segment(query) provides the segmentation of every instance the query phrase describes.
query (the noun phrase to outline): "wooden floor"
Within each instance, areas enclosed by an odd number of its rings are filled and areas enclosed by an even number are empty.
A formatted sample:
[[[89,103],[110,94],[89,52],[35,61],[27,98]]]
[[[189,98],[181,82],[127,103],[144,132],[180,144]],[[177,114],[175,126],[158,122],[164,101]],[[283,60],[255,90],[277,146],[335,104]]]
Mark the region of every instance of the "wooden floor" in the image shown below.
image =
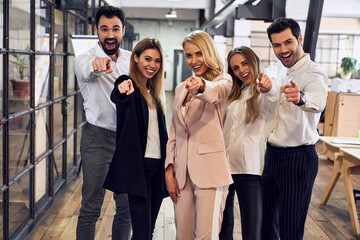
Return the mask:
[[[353,234],[351,226],[350,217],[347,210],[347,203],[344,192],[342,179],[340,179],[334,190],[326,206],[320,205],[320,201],[332,169],[332,162],[326,159],[322,153],[322,146],[318,142],[317,149],[320,157],[319,164],[319,172],[315,182],[311,203],[307,218],[304,239],[310,240],[317,239],[331,239],[335,240],[348,239],[357,239]],[[79,212],[81,197],[82,175],[69,184],[64,194],[57,200],[43,217],[39,224],[31,233],[28,239],[35,240],[62,239],[66,240],[75,239],[75,235],[77,220]],[[172,203],[169,198],[164,200],[157,222],[154,238],[156,240],[170,240],[175,239],[175,228],[173,218],[173,208]],[[111,193],[107,192],[105,198],[100,217],[96,227],[96,239],[100,240],[111,239],[111,229],[112,219],[115,208]],[[239,214],[238,209],[235,209],[236,217],[235,239],[241,239],[241,234]],[[354,188],[360,189],[360,178],[354,175],[353,180]]]

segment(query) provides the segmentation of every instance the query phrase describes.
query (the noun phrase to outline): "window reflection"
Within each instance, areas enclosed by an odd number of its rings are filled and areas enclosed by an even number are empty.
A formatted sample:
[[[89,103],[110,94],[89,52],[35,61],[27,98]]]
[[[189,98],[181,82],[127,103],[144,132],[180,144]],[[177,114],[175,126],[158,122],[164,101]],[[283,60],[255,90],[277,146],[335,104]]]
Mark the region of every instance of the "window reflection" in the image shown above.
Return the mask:
[[[9,222],[10,236],[19,226],[21,229],[24,219],[28,218],[29,212],[29,175],[28,173],[23,176],[17,182],[10,186],[9,201]]]
[[[4,185],[3,184],[3,139],[4,138],[0,137],[0,186]],[[2,134],[3,129],[1,124],[0,127],[0,131]],[[0,195],[1,197],[1,193]]]
[[[39,1],[36,1],[35,12],[35,25],[36,23],[35,46],[36,50],[43,51],[49,51],[49,47],[50,43],[48,37],[50,30],[51,23],[50,22],[50,6],[46,3],[42,1],[38,2]]]
[[[26,49],[26,46],[30,46],[30,0],[11,0],[10,3],[9,15],[10,19],[9,23],[10,27],[9,38],[9,45],[11,49]]]
[[[4,117],[3,116],[3,102],[2,104],[3,98],[3,77],[2,70],[3,68],[1,67],[0,76],[0,105],[1,103],[0,108],[0,118]],[[3,66],[3,54],[0,54],[0,66],[2,66]],[[1,20],[0,22],[0,29],[1,27]]]
[[[30,150],[29,146],[30,142],[30,120],[29,115],[25,115],[25,116],[9,121],[9,175],[11,180],[16,176],[26,167],[30,164]]]
[[[61,140],[63,139],[63,117],[61,111],[61,103],[58,103],[54,104],[54,131],[53,129],[54,135],[54,141],[55,145]]]
[[[58,42],[55,46],[55,52],[63,52],[63,18],[63,14],[61,11],[57,10],[55,10],[55,33],[58,37],[57,43]]]
[[[67,81],[68,79],[67,92],[69,93],[73,92],[75,89],[75,82],[74,65],[74,56],[68,56],[68,72]]]
[[[0,13],[2,17],[3,15],[3,6],[2,8],[3,4],[3,0],[0,0]],[[0,46],[2,49],[3,45],[3,39],[1,36],[0,41]],[[0,29],[3,29],[3,21],[0,21]],[[0,236],[2,236],[1,234]]]
[[[43,108],[35,112],[35,159],[37,159],[42,155],[48,150],[49,135],[48,116],[48,108]]]
[[[74,102],[75,98],[74,96],[67,99],[67,133],[70,133],[73,129],[74,131]]]
[[[65,57],[61,56],[55,56],[55,60],[54,77],[54,98],[57,98],[63,96],[63,58]]]
[[[63,170],[62,165],[63,153],[63,149],[64,145],[62,145],[54,151],[53,174],[54,172],[54,188],[57,189],[57,188],[60,184],[62,179],[62,172]]]
[[[67,141],[67,154],[66,158],[67,164],[67,173],[69,173],[72,169],[74,166],[74,135],[72,135]]]
[[[35,158],[36,160],[45,153],[48,149],[49,136],[48,125],[47,126],[48,120],[48,108],[43,108],[35,112]],[[37,202],[46,194],[47,184],[47,167],[48,163],[47,158],[43,158],[35,167],[35,202]]]

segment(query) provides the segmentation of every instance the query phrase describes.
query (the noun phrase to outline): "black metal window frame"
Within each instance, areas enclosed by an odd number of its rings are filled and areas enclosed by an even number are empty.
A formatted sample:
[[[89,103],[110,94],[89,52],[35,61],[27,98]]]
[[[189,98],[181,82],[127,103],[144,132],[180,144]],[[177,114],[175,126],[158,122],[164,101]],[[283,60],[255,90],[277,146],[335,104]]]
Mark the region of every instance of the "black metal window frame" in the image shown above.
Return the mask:
[[[86,6],[84,10],[79,11],[63,8],[57,0],[41,0],[41,3],[47,5],[50,18],[49,35],[50,46],[49,51],[37,51],[35,44],[36,14],[36,2],[40,0],[29,0],[30,8],[30,43],[29,50],[19,49],[10,49],[9,39],[10,31],[10,5],[9,1],[3,1],[3,45],[0,49],[0,53],[3,58],[3,94],[2,109],[3,113],[0,123],[2,130],[2,168],[3,184],[0,188],[0,194],[2,198],[2,234],[1,239],[22,239],[29,233],[39,220],[42,212],[46,211],[54,200],[64,188],[76,175],[80,159],[77,155],[78,147],[78,130],[84,125],[85,117],[83,113],[83,109],[79,107],[80,92],[75,78],[75,82],[74,91],[68,92],[68,58],[75,55],[68,52],[69,29],[68,28],[68,16],[73,15],[77,22],[81,23],[83,28],[81,31],[86,33],[88,30],[88,12],[95,9],[95,5],[105,5],[105,1],[101,0],[91,2],[92,6],[88,7],[88,1],[84,0]],[[9,113],[9,56],[13,54],[21,54],[29,56],[30,100],[29,107],[22,111],[14,113]],[[29,164],[25,167],[14,177],[10,179],[9,168],[9,158],[10,154],[9,139],[10,130],[9,125],[11,121],[24,116],[29,116]],[[29,212],[28,217],[11,232],[9,224],[10,187],[27,174],[29,174]],[[49,69],[49,77],[48,100],[35,106],[35,56],[44,55],[49,56],[50,60]],[[48,128],[49,139],[47,149],[41,156],[35,157],[35,112],[42,109],[47,110],[47,115],[46,124]],[[35,166],[43,161],[47,161],[47,184],[45,197],[41,198],[41,203],[35,203]],[[62,52],[55,52],[54,44],[55,18],[55,10],[61,11],[63,15],[63,48]],[[62,83],[63,85],[61,97],[54,97],[54,64],[56,55],[63,57],[62,67],[63,75]],[[63,128],[62,137],[59,141],[54,142],[54,104],[61,104],[61,111]],[[60,184],[54,185],[54,151],[62,146],[62,171]],[[67,127],[68,114],[67,107],[69,97],[74,97],[74,123],[69,133]],[[72,169],[67,169],[67,140],[73,136],[73,165]],[[78,121],[78,114],[81,110],[82,116],[81,121]],[[79,30],[75,27],[75,31]]]

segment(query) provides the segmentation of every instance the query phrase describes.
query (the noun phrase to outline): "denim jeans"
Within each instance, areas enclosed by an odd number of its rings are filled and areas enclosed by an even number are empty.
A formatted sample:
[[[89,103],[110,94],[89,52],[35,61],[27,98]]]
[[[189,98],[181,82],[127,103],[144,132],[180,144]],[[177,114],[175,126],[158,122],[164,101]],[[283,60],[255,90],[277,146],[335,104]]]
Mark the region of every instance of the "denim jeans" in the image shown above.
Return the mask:
[[[78,220],[76,237],[80,240],[89,240],[94,239],[95,233],[95,226],[99,217],[105,193],[103,185],[116,145],[116,133],[87,123],[83,132],[80,149],[83,173],[82,201]],[[112,229],[112,239],[121,240],[128,240],[130,236],[131,224],[130,214],[127,194],[114,194],[114,199],[116,203],[116,213],[114,217]]]

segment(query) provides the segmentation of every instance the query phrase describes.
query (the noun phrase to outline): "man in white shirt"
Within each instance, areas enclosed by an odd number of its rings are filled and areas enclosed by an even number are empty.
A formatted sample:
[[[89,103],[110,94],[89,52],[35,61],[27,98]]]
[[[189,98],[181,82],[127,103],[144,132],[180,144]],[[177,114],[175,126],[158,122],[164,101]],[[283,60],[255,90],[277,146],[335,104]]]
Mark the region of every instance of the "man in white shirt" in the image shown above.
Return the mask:
[[[280,77],[276,83],[281,95],[274,122],[274,128],[268,138],[264,169],[262,177],[263,183],[264,199],[262,239],[266,240],[275,239],[288,239],[295,240],[302,239],[304,231],[304,226],[312,192],[313,185],[318,169],[318,158],[314,145],[319,139],[317,128],[320,116],[326,105],[327,89],[327,75],[310,58],[302,49],[303,38],[298,24],[294,19],[281,17],[277,19],[268,27],[267,32],[275,54],[287,69],[286,76]]]
[[[122,74],[128,74],[129,68],[130,52],[119,48],[125,32],[125,28],[124,24],[125,16],[122,10],[118,8],[110,6],[103,6],[97,11],[95,30],[98,36],[99,40],[95,47],[75,58],[75,72],[81,93],[84,100],[84,108],[87,122],[83,131],[80,148],[83,173],[82,202],[77,227],[77,239],[89,240],[94,239],[96,222],[99,216],[104,197],[105,191],[103,185],[116,145],[116,110],[115,106],[110,99],[110,94],[114,87],[115,80]],[[131,223],[127,195],[125,194],[114,194],[114,199],[116,202],[116,212],[113,223],[112,230],[112,239],[128,240],[130,235],[131,227]]]

